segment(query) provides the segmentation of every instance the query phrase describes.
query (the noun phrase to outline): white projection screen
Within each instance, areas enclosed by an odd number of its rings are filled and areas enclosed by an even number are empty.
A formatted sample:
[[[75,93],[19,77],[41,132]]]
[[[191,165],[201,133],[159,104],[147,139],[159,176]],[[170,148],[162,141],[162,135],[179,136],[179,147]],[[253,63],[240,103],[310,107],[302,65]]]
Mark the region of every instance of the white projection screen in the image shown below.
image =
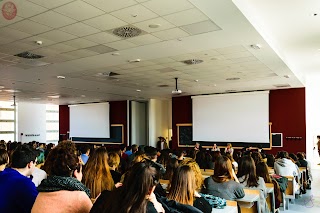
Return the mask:
[[[268,90],[263,92],[256,92],[240,93],[215,95],[195,96],[192,97],[193,116],[193,141],[216,142],[226,142],[257,143],[269,143],[269,94]]]
[[[110,138],[110,134],[109,103],[96,103],[92,104],[69,105],[70,113],[70,137],[98,138]]]

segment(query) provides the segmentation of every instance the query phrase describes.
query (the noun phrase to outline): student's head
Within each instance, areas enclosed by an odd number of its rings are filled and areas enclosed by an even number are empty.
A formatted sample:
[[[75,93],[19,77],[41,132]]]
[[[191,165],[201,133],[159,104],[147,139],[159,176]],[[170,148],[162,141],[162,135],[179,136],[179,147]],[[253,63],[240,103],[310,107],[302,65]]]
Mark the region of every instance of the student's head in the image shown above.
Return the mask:
[[[133,144],[132,147],[132,152],[134,153],[138,151],[138,148],[139,146],[135,144]]]
[[[84,145],[81,145],[79,151],[80,149],[81,154],[84,154],[89,156],[90,152],[90,146],[86,144],[82,144]]]
[[[214,143],[213,148],[217,148],[217,144],[215,144]]]
[[[277,153],[277,158],[282,158],[280,159],[284,158],[288,158],[287,159],[289,158],[288,152],[284,151],[281,151]]]
[[[125,144],[121,144],[120,147],[121,152],[126,152],[126,145]]]
[[[132,150],[131,146],[127,146],[126,149],[127,151],[131,151]]]
[[[298,153],[297,154],[297,158],[300,160],[304,160],[305,159],[304,155],[305,154],[300,152]]]
[[[258,185],[258,178],[256,175],[256,167],[253,159],[249,156],[244,156],[240,159],[239,163],[237,176],[239,177],[243,177],[243,181],[247,181],[247,186],[250,187],[257,187]]]
[[[146,212],[146,207],[148,202],[147,198],[152,194],[156,186],[159,182],[159,174],[156,168],[153,167],[151,162],[146,161],[134,164],[131,170],[127,174],[124,179],[123,186],[116,189],[112,192],[112,197],[115,199],[111,202],[108,200],[105,201],[106,203],[104,207],[105,211],[104,212],[112,213],[129,212]]]
[[[265,155],[267,156],[267,165],[272,168],[274,167],[275,158],[274,155],[270,154]]]
[[[251,157],[252,157],[255,163],[255,166],[258,162],[263,161],[263,159],[260,153],[258,152],[253,152],[252,154],[251,152]]]
[[[4,149],[0,149],[0,166],[4,166],[5,167],[9,162],[9,156],[6,150]]]
[[[151,159],[149,160],[156,161],[157,159],[157,149],[153,147],[149,146],[150,147],[145,147],[145,151],[146,155]]]
[[[17,147],[12,154],[11,159],[11,167],[13,168],[20,169],[24,169],[25,171],[24,175],[25,174],[27,176],[31,175],[33,171],[36,164],[36,160],[37,154],[35,150],[33,148],[26,144],[25,144]]]
[[[214,169],[213,179],[217,182],[222,183],[220,182],[225,182],[233,179],[232,170],[232,164],[228,157],[225,156],[221,156],[216,159]]]
[[[81,181],[82,177],[82,169],[77,155],[77,151],[76,147],[74,143],[70,141],[62,141],[53,149],[49,153],[44,165],[44,170],[47,172],[48,176],[53,176],[74,177]]]
[[[119,166],[120,162],[120,158],[118,154],[117,153],[112,152],[108,154],[110,155],[109,156],[108,163],[110,167],[118,168],[117,167]]]
[[[179,164],[182,165],[187,165],[193,170],[195,177],[196,185],[196,189],[199,190],[200,190],[203,184],[203,179],[201,171],[199,166],[196,162],[195,160],[188,158],[189,159],[185,159]]]
[[[174,200],[180,203],[189,205],[193,205],[194,198],[194,194],[196,189],[195,175],[192,169],[187,165],[181,165],[176,169],[174,173],[171,181],[170,186],[168,197],[169,199]]]
[[[290,153],[289,156],[292,160],[296,162],[297,160],[298,162],[298,158],[294,153]]]
[[[102,191],[107,190],[111,191],[114,187],[114,182],[111,175],[110,168],[108,164],[108,155],[107,151],[104,147],[100,147],[93,151],[86,164],[85,168],[83,172],[83,176],[84,178],[83,183],[90,189],[92,198],[96,198]]]
[[[271,179],[269,174],[268,167],[265,162],[261,161],[257,163],[256,168],[256,174],[258,177],[262,177],[264,179],[265,183],[271,183]]]
[[[198,142],[196,142],[195,146],[198,150],[200,147],[200,143]]]
[[[178,159],[174,158],[171,158],[168,162],[166,166],[166,172],[164,176],[164,179],[171,180],[173,174],[175,170],[179,165]]]

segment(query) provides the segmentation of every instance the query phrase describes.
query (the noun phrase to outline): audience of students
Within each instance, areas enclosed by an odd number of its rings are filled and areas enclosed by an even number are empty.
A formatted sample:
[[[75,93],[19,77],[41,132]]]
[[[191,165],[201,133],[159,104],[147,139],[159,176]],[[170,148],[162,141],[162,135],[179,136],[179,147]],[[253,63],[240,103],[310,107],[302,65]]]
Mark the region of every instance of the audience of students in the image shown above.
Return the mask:
[[[307,168],[308,184],[312,180],[310,164],[305,158],[304,152],[296,155],[283,152],[279,152],[275,163],[273,155],[263,155],[258,150],[240,151],[234,152],[230,143],[221,155],[220,151],[205,150],[198,144],[199,148],[185,151],[165,149],[160,151],[153,147],[132,145],[132,154],[125,151],[130,151],[130,147],[121,146],[120,149],[107,149],[103,147],[93,148],[90,153],[90,146],[82,144],[78,147],[80,152],[76,148],[75,144],[69,141],[60,142],[55,148],[53,144],[46,145],[34,141],[23,145],[17,142],[7,143],[0,141],[0,212],[30,212],[32,207],[32,212],[93,212],[211,212],[212,207],[209,199],[215,196],[231,200],[245,197],[244,188],[260,189],[260,204],[262,213],[269,211],[266,201],[266,190],[265,183],[274,183],[276,207],[279,207],[281,194],[286,187],[277,178],[287,179],[281,176],[270,176],[267,164],[274,169],[275,173],[285,176],[299,176],[298,165]],[[17,205],[15,200],[10,200],[13,195],[9,193],[9,197],[4,197],[6,191],[2,192],[2,185],[11,188],[13,184],[11,178],[20,182],[12,188],[20,197],[29,196]],[[22,148],[31,151],[34,156],[26,155],[22,164],[14,164],[14,158]],[[159,178],[169,180],[168,195],[158,182]],[[214,169],[213,175],[204,180],[200,169]],[[35,167],[38,160],[45,161],[44,165],[39,164]],[[82,176],[83,158],[86,164],[83,168],[83,179]],[[39,196],[34,186],[38,186]],[[238,166],[238,179],[235,173]],[[119,156],[127,156],[125,160]],[[134,197],[129,202],[129,196]],[[214,150],[218,149],[215,144]],[[10,161],[11,166],[7,168]]]

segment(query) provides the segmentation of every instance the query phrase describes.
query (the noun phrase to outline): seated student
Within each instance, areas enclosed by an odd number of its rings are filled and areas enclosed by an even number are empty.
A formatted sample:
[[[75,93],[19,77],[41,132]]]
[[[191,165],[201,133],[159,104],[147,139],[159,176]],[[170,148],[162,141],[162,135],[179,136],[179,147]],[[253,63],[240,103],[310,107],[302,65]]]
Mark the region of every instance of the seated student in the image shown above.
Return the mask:
[[[17,212],[22,213],[29,213],[31,210],[37,196],[38,192],[35,186],[32,182],[27,176],[31,175],[35,167],[37,154],[36,154],[35,150],[26,144],[20,146],[16,148],[11,157],[11,168],[6,168],[4,171],[0,172],[0,212],[7,213],[13,213]]]
[[[292,161],[293,162],[299,167],[301,167],[300,161],[299,161],[297,156],[293,153],[291,153],[290,152],[289,157]]]
[[[299,177],[300,172],[298,166],[290,160],[287,152],[283,151],[282,151],[278,153],[277,158],[277,159],[274,164],[274,173],[282,176],[290,176]],[[294,189],[295,193],[298,193],[299,189],[299,186],[297,182],[295,182],[294,186],[295,185],[296,186]],[[295,179],[294,177],[294,181],[297,181]]]
[[[231,156],[233,156],[234,149],[232,148],[232,144],[231,143],[227,143],[227,146],[225,150],[223,151],[226,153],[230,153]]]
[[[109,191],[103,191],[94,204],[90,212],[93,213],[136,213],[134,212],[149,213],[164,212],[162,205],[157,201],[153,192],[156,186],[159,182],[159,174],[156,168],[153,167],[150,161],[141,162],[134,164],[125,177],[123,185],[111,192]]]
[[[313,180],[311,170],[311,163],[306,160],[305,157],[305,153],[303,153],[299,152],[298,154],[297,152],[297,155],[299,162],[301,166],[302,167],[306,167],[307,169],[307,176],[308,180],[312,181]]]
[[[6,167],[9,162],[9,156],[6,150],[4,149],[0,149],[0,172],[2,172]]]
[[[259,162],[262,161],[263,161],[263,159],[260,153],[258,152],[253,152],[252,151],[251,156],[254,161],[255,165]]]
[[[84,166],[87,162],[89,158],[90,152],[90,146],[85,144],[81,146],[80,149],[81,155],[81,159],[83,163]]]
[[[260,205],[261,213],[266,213],[270,212],[268,206],[266,202],[267,192],[266,186],[263,178],[256,175],[256,167],[253,159],[249,156],[244,156],[240,159],[238,171],[237,175],[240,183],[241,184],[247,188],[259,189],[260,191]]]
[[[192,169],[187,165],[181,165],[176,169],[170,182],[170,187],[168,195],[167,194],[168,199],[176,201],[182,204],[185,204],[193,206],[205,213],[210,213],[212,212],[212,208],[208,202],[196,191],[196,184],[195,175]]]
[[[168,163],[166,167],[166,172],[163,177],[163,179],[167,180],[171,180],[173,174],[175,170],[179,165],[178,159],[174,158],[171,158]]]
[[[196,186],[196,191],[198,192],[202,189],[203,185],[203,179],[201,171],[199,165],[192,159],[187,159],[183,160],[180,164],[181,165],[188,165],[193,171],[195,176]]]
[[[160,171],[160,172],[162,175],[165,174],[166,170],[164,166],[162,164],[158,163],[157,162],[157,149],[153,147],[149,146],[150,147],[145,147],[145,152],[147,156],[155,165]]]
[[[214,144],[211,150],[212,151],[220,151],[220,148],[218,148],[217,144]]]
[[[47,176],[46,172],[38,167],[39,164],[43,166],[44,160],[43,152],[38,150],[36,150],[37,154],[38,154],[37,159],[37,165],[34,169],[32,175],[30,176],[32,180],[32,181],[35,185],[37,187],[39,186],[42,180],[47,178]],[[43,159],[42,157],[43,155]]]
[[[232,164],[234,170],[237,171],[238,169],[238,163],[234,160],[232,155],[230,153],[226,153],[226,155],[230,160]]]
[[[90,199],[90,191],[81,183],[82,175],[82,166],[79,158],[76,153],[77,151],[74,143],[70,141],[63,141],[58,144],[49,154],[44,166],[44,170],[48,173],[48,178],[42,181],[38,188],[39,194],[35,202],[31,212],[34,213],[62,213],[66,212],[71,213],[77,213],[81,212],[84,213],[89,212],[92,206],[92,203]]]
[[[118,154],[113,152],[111,152],[110,154],[109,152],[109,157],[108,162],[110,169],[110,170],[114,183],[116,183],[120,182],[121,178],[121,173],[117,172],[116,170],[118,167],[120,163],[120,158]]]
[[[211,177],[206,178],[204,181],[204,186],[205,186],[203,191],[205,194],[209,194],[226,199],[227,200],[234,200],[239,198],[243,198],[245,195],[242,185],[235,181],[234,181],[236,177],[233,171],[231,161],[225,156],[219,156],[215,162],[215,166],[214,173]]]
[[[104,146],[99,148],[95,150],[94,150],[86,164],[85,168],[83,172],[83,181],[82,181],[86,187],[90,190],[92,199],[96,199],[102,191],[106,190],[110,191],[114,189],[115,185],[112,177],[108,163],[108,155],[107,151]]]
[[[274,166],[275,159],[274,155],[270,154],[268,154],[266,155],[267,159],[267,163],[266,161],[268,167],[271,168],[275,167]]]

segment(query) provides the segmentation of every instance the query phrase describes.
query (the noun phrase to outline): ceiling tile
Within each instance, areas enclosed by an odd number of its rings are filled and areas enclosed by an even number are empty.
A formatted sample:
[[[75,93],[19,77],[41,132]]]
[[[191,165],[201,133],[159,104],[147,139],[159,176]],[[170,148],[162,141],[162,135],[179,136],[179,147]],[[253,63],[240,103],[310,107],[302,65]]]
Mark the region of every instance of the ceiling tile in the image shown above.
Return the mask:
[[[29,20],[24,20],[20,22],[18,22],[9,26],[11,28],[28,33],[33,35],[42,33],[48,31],[50,31],[52,28],[46,26]]]
[[[122,41],[118,41],[106,44],[108,45],[108,46],[113,48],[115,49],[122,50],[132,48],[138,46],[135,44],[125,40],[120,40]]]
[[[36,41],[42,41],[41,47],[45,46],[53,45],[53,44],[57,43],[57,42],[50,40],[37,36],[31,36],[33,37],[29,37],[25,39],[19,41],[30,45],[38,46],[36,47],[38,48],[40,47],[37,43],[36,45]]]
[[[169,63],[174,62],[176,61],[170,58],[161,58],[159,59],[155,59],[150,61],[157,63],[158,64]]]
[[[1,27],[0,33],[0,37],[8,38],[12,40],[17,40],[32,36],[33,35],[17,30],[6,27],[2,28]]]
[[[120,27],[126,25],[127,25],[127,23],[113,16],[108,14],[105,14],[88,20],[82,21],[85,23],[98,29],[103,30],[107,30]]]
[[[85,39],[101,44],[107,43],[120,40],[122,39],[118,37],[110,34],[109,33],[101,32],[99,33],[84,37]]]
[[[224,55],[227,59],[242,58],[250,57],[253,56],[252,53],[251,53],[247,51],[245,52],[241,52],[230,54]]]
[[[231,46],[217,49],[215,50],[221,54],[230,54],[238,52],[243,52],[248,50],[243,46],[239,45],[235,46]]]
[[[114,1],[96,0],[82,0],[106,12],[109,12],[121,9],[137,4],[138,3],[133,0],[118,0]]]
[[[97,45],[97,43],[81,38],[76,38],[78,39],[70,40],[63,43],[65,44],[73,47],[80,48],[85,48]]]
[[[77,37],[75,36],[70,34],[62,31],[57,30],[53,30],[48,32],[47,32],[39,35],[39,36],[53,41],[60,42],[69,40],[74,39]]]
[[[187,25],[199,22],[208,20],[208,17],[205,15],[199,10],[195,8],[193,9],[191,9],[180,12],[173,14],[165,16],[164,17],[165,19],[174,24],[177,26],[180,26]]]
[[[79,22],[74,24],[60,28],[60,30],[66,32],[80,37],[93,34],[100,32],[101,31],[97,29],[89,26],[85,24]]]
[[[78,0],[57,8],[55,9],[54,10],[59,13],[60,13],[69,17],[80,21],[104,14],[104,12],[86,3],[79,0]]]
[[[15,0],[14,3],[16,5],[17,9],[17,15],[19,15],[21,17],[27,18],[44,12],[48,10],[48,9],[38,5],[25,0]]]
[[[162,15],[161,16],[170,14],[189,9],[194,8],[194,7],[189,1],[185,0],[173,0],[175,1],[169,0],[160,0],[162,1],[156,0],[150,0],[150,1],[143,3],[142,4],[146,7],[160,15]]]
[[[8,54],[17,54],[25,51],[34,49],[34,46],[30,45],[20,42],[9,43],[11,44],[1,45],[0,48],[0,52],[2,52]]]
[[[129,23],[134,23],[139,22],[157,17],[158,15],[146,8],[141,5],[136,5],[130,7],[113,12],[110,14],[116,17]]]
[[[161,31],[167,29],[173,28],[176,26],[172,24],[164,19],[160,17],[157,18],[153,19],[152,19],[145,21],[133,24],[135,26],[149,33],[154,32]],[[158,24],[161,26],[157,28],[152,28],[148,26],[152,24]]]
[[[110,52],[117,51],[117,50],[107,46],[103,45],[99,45],[95,46],[92,47],[86,48],[88,50],[96,52],[101,54]]]
[[[213,31],[217,31],[222,29],[210,20],[207,20],[207,21],[200,22],[188,25],[183,26],[179,27],[184,30],[192,35],[193,35],[210,32]]]
[[[91,51],[87,50],[81,49],[80,50],[70,51],[72,52],[63,53],[63,55],[68,55],[78,58],[82,58],[91,56],[99,54],[96,52]]]
[[[174,29],[170,29],[158,32],[153,33],[151,34],[163,40],[169,40],[179,38],[185,37],[189,36],[189,34],[182,30],[178,28],[172,28]]]
[[[47,12],[46,12],[36,16],[29,18],[33,21],[49,26],[53,28],[57,28],[72,24],[76,22],[77,21],[66,16],[60,14],[53,11],[49,11]]]
[[[145,45],[155,43],[163,41],[162,40],[152,35],[148,34],[146,35],[144,35],[128,39],[126,40],[133,43],[137,45]]]
[[[57,44],[53,45],[46,47],[35,50],[33,51],[40,54],[43,54],[44,56],[51,55],[59,54],[65,52],[69,52],[75,50],[75,48],[64,44]]]
[[[73,0],[56,0],[52,1],[44,0],[28,0],[34,3],[50,9],[66,4],[72,1],[75,1]]]
[[[0,27],[6,26],[10,24],[12,24],[19,21],[23,20],[23,18],[18,16],[17,16],[13,19],[9,20],[5,19],[1,14],[0,16]]]

